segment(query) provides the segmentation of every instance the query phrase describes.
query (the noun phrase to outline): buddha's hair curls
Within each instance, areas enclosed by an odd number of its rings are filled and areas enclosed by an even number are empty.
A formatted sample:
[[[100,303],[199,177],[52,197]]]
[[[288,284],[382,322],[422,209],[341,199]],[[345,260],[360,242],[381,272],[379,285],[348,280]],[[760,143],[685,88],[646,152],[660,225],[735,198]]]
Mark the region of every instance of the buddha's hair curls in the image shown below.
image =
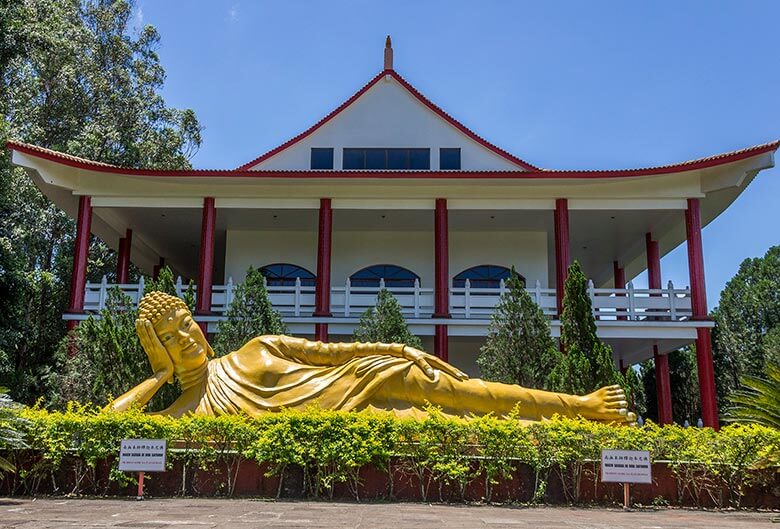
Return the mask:
[[[189,311],[189,309],[182,299],[160,291],[154,291],[145,295],[142,299],[139,305],[139,319],[145,319],[150,321],[154,324],[161,320],[168,313],[179,309],[183,309]]]

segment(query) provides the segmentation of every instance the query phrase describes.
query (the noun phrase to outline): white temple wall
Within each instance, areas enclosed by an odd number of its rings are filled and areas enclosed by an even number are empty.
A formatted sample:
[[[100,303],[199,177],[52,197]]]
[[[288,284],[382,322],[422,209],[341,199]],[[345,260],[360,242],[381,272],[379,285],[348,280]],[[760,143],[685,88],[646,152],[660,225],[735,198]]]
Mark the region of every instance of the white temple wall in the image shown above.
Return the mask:
[[[342,286],[351,274],[365,267],[377,264],[392,264],[408,268],[420,276],[422,288],[434,288],[434,240],[432,231],[345,231],[334,230],[332,252],[331,285]],[[525,276],[530,287],[538,280],[547,287],[547,234],[543,232],[471,232],[451,231],[449,235],[450,275],[454,275],[469,267],[484,264],[515,266],[518,272]],[[248,231],[228,230],[226,239],[225,262],[225,279],[232,277],[235,283],[243,280],[248,266],[261,267],[269,264],[284,262],[303,266],[316,275],[317,231]]]

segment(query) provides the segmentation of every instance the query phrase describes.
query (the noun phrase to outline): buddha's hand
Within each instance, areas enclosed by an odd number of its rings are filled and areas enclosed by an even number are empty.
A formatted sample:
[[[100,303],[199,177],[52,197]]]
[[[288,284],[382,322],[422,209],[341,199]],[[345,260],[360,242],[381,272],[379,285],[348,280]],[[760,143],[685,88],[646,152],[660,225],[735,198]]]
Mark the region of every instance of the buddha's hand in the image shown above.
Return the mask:
[[[433,381],[436,377],[436,370],[441,371],[459,380],[465,380],[469,378],[467,374],[459,370],[446,362],[435,356],[409,346],[404,346],[402,357],[413,362]]]
[[[142,346],[147,355],[154,373],[162,382],[171,382],[173,378],[174,368],[172,360],[168,352],[157,336],[150,320],[144,319],[137,319],[135,323],[138,336]]]

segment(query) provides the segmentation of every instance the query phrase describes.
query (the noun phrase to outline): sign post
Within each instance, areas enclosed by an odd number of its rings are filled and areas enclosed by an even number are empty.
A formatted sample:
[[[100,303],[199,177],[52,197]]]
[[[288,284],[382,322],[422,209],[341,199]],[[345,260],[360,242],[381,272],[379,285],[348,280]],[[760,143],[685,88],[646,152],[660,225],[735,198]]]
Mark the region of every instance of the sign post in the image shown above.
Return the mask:
[[[119,470],[127,472],[139,472],[138,481],[137,500],[143,500],[145,472],[161,472],[165,471],[167,447],[167,441],[164,439],[123,439],[121,442],[119,458]]]
[[[649,451],[619,450],[605,450],[601,454],[601,481],[623,483],[624,501],[624,509],[628,509],[630,505],[630,483],[643,483],[648,484],[652,483],[652,472],[650,455]]]

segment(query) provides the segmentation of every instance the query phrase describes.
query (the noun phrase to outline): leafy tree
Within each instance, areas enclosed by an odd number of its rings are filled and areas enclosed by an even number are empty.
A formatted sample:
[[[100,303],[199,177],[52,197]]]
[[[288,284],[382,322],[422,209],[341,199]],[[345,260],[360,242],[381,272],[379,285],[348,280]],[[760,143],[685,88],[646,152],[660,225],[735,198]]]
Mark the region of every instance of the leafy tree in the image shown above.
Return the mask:
[[[592,312],[592,305],[587,292],[587,280],[578,262],[574,261],[568,270],[568,275],[564,289],[561,341],[564,352],[556,351],[556,364],[550,375],[548,385],[552,390],[575,394],[586,394],[606,385],[619,384],[626,385],[626,380],[617,370],[613,361],[611,348],[599,340],[596,333],[595,319]]]
[[[222,356],[238,349],[251,339],[257,336],[268,334],[285,334],[287,330],[278,312],[274,310],[269,298],[264,278],[260,270],[249,267],[245,281],[236,288],[234,297],[225,315],[227,319],[219,323],[219,331],[213,345],[216,355]]]
[[[200,127],[193,111],[168,108],[159,94],[165,75],[155,51],[160,37],[151,25],[134,32],[130,26],[134,2],[117,0],[0,0],[0,144],[12,138],[95,160],[127,166],[152,166],[164,168],[188,168],[188,159],[200,144]],[[7,150],[0,153],[0,366],[0,380],[13,388],[16,400],[31,402],[44,391],[41,375],[52,365],[54,353],[66,331],[61,316],[67,306],[75,223],[51,203],[35,187],[22,169],[12,167]],[[90,244],[89,280],[96,281],[115,270],[115,255],[95,237]]]
[[[728,405],[730,393],[740,388],[742,376],[762,377],[771,358],[777,358],[780,350],[780,246],[772,246],[763,257],[745,259],[741,264],[737,273],[726,285],[721,294],[719,305],[713,314],[716,325],[713,335],[713,353],[719,406],[724,407]]]
[[[56,370],[48,376],[49,388],[49,405],[60,408],[69,401],[105,405],[114,397],[119,396],[152,374],[147,357],[136,334],[135,321],[138,315],[135,305],[130,298],[117,288],[109,290],[105,307],[97,318],[90,316],[62,340],[58,349]],[[171,404],[179,393],[173,385],[166,385],[157,393],[147,407],[153,410],[163,409]]]
[[[668,355],[672,401],[672,415],[681,423],[687,420],[694,425],[701,414],[695,347],[691,345],[670,353]],[[654,363],[651,359],[641,364],[640,373],[641,384],[644,391],[646,412],[643,416],[657,422],[658,416],[655,369]]]
[[[506,284],[507,290],[501,297],[492,316],[485,345],[481,348],[477,363],[481,370],[483,378],[487,380],[520,385],[527,387],[545,389],[555,358],[555,343],[551,336],[549,323],[542,310],[534,301],[524,287],[523,281],[513,269]]]
[[[726,416],[727,420],[734,421],[754,423],[780,430],[780,362],[774,357],[767,362],[765,375],[760,377],[748,375],[742,377],[741,381],[743,385],[741,389],[733,393],[730,399],[732,405],[728,410]]]
[[[353,333],[352,339],[359,342],[400,343],[414,348],[421,349],[422,345],[420,338],[411,333],[403,315],[400,303],[389,290],[383,288],[378,291],[376,306],[367,310],[361,315],[360,321]]]

